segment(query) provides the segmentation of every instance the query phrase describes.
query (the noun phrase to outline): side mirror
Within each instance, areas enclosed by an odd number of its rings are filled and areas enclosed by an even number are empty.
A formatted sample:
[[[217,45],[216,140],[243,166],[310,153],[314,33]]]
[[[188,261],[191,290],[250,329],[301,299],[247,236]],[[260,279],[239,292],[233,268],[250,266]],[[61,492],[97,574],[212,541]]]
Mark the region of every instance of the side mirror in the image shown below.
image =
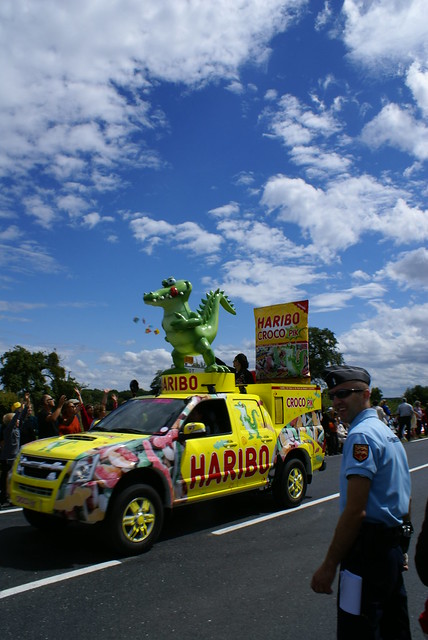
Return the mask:
[[[191,422],[184,425],[182,432],[182,436],[191,437],[197,435],[201,435],[206,433],[206,428],[205,424],[198,422]]]

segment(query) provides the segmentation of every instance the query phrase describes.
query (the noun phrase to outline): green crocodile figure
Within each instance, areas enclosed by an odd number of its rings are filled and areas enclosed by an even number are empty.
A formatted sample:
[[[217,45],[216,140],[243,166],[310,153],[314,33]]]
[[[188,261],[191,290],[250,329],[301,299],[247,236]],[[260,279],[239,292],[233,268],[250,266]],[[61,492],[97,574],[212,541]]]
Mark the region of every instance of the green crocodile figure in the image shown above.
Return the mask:
[[[219,304],[231,314],[236,315],[235,308],[224,292],[218,289],[207,294],[201,302],[197,312],[191,311],[188,302],[192,289],[191,282],[184,280],[176,280],[172,277],[162,281],[162,288],[154,292],[144,294],[143,299],[146,304],[164,308],[164,314],[162,325],[166,335],[165,340],[173,346],[172,356],[174,368],[162,373],[185,373],[184,356],[197,355],[202,355],[205,363],[205,372],[230,372],[227,367],[216,363],[215,355],[211,345],[217,335]]]

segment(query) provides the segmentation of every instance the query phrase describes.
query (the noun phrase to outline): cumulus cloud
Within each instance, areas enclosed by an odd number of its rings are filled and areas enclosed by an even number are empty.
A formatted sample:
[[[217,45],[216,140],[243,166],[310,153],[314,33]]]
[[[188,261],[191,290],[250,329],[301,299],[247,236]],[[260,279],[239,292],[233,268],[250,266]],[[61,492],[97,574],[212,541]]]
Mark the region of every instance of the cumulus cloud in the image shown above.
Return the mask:
[[[388,104],[365,126],[362,132],[362,138],[365,143],[372,147],[378,147],[384,144],[396,147],[401,150],[410,154],[419,160],[428,160],[428,128],[422,121],[417,121],[411,111],[403,108],[395,104]]]
[[[384,275],[397,282],[406,289],[428,289],[428,251],[424,246],[413,251],[405,252],[399,255],[397,260],[388,262],[385,266],[380,275]]]
[[[428,70],[423,70],[421,64],[418,62],[414,62],[410,67],[407,73],[406,82],[407,86],[411,89],[415,101],[426,118],[428,115]]]
[[[222,267],[222,277],[220,283],[212,281],[208,283],[213,287],[219,286],[226,291],[232,300],[239,299],[256,307],[284,302],[284,294],[288,301],[306,299],[308,288],[315,283],[320,282],[325,276],[309,265],[296,265],[274,264],[269,260],[249,257],[244,259],[228,261]]]
[[[402,308],[392,307],[386,304],[376,303],[376,313],[370,318],[360,323],[356,323],[351,329],[337,336],[339,349],[344,356],[346,362],[362,366],[368,369],[372,375],[372,385],[387,388],[390,395],[402,395],[406,389],[419,384],[426,379],[426,369],[427,365],[426,350],[420,347],[428,341],[428,326],[426,322],[426,318],[428,311],[428,304],[413,305],[409,304]]]
[[[311,309],[318,312],[332,311],[342,309],[346,307],[352,302],[359,299],[372,301],[382,298],[386,292],[386,287],[376,282],[372,282],[367,284],[350,287],[349,289],[336,291],[330,291],[317,295],[311,296]]]
[[[234,91],[241,91],[239,69],[243,62],[264,64],[270,54],[269,41],[272,36],[285,29],[305,5],[307,0],[218,0],[214,3],[195,0],[160,0],[143,4],[138,0],[113,0],[107,3],[97,0],[90,3],[80,0],[63,4],[48,0],[28,4],[25,0],[5,0],[0,6],[0,17],[3,29],[10,36],[1,40],[0,99],[0,178],[17,179],[30,214],[43,226],[50,228],[62,211],[77,218],[93,207],[89,192],[78,196],[63,181],[68,180],[84,184],[92,191],[101,192],[111,189],[126,166],[159,168],[163,161],[149,143],[150,134],[168,125],[163,109],[151,101],[151,91],[158,80],[195,86],[221,79]],[[40,194],[34,195],[32,174],[41,168],[62,186],[56,209],[51,207]]]
[[[428,237],[428,219],[426,213],[410,207],[402,199],[402,193],[395,187],[382,184],[370,176],[364,176],[331,182],[325,189],[317,188],[301,179],[295,179],[282,175],[277,175],[267,181],[261,201],[269,210],[278,212],[278,218],[281,222],[292,223],[299,226],[304,237],[310,237],[324,259],[331,259],[336,253],[356,244],[364,234],[376,231],[383,237],[392,238],[398,244],[414,241],[417,236],[420,241]]]
[[[236,202],[232,202],[210,210],[209,213],[213,216],[217,218],[227,218],[236,215],[240,210],[239,204]]]
[[[129,388],[129,383],[131,379],[137,379],[140,387],[148,390],[153,379],[158,371],[168,369],[172,364],[171,353],[162,348],[156,348],[154,349],[143,349],[139,351],[126,351],[121,354],[106,353],[99,355],[92,370],[93,378],[93,385],[99,388],[104,388],[107,380],[109,387],[120,390]]]
[[[317,176],[323,179],[332,175],[347,174],[352,166],[352,158],[338,152],[345,142],[338,137],[342,130],[342,125],[337,118],[337,114],[340,109],[341,99],[337,96],[333,99],[331,108],[327,109],[323,103],[314,93],[311,97],[314,108],[310,107],[294,96],[288,94],[281,97],[275,107],[271,105],[264,110],[262,118],[267,124],[268,130],[267,137],[279,139],[289,151],[290,160],[297,166],[304,167],[308,175]],[[331,77],[324,82],[332,82]]]
[[[220,235],[208,232],[196,223],[191,221],[179,223],[174,225],[164,220],[157,220],[144,216],[139,216],[130,221],[130,226],[135,238],[142,246],[142,250],[150,255],[157,245],[165,245],[170,247],[175,250],[189,251],[195,255],[213,255],[217,254],[223,241]]]
[[[359,62],[372,66],[381,63],[388,65],[394,65],[402,61],[412,61],[419,58],[427,60],[428,48],[426,10],[426,0],[378,0],[374,2],[364,2],[360,0],[345,0],[342,9],[345,19],[344,40],[350,51],[352,58]]]
[[[271,134],[281,139],[286,146],[291,147],[298,145],[308,144],[318,136],[328,137],[339,131],[340,126],[332,114],[322,109],[317,112],[305,105],[295,96],[288,94],[282,96],[278,102],[276,110],[272,112],[272,109],[266,110],[264,115],[268,121]]]

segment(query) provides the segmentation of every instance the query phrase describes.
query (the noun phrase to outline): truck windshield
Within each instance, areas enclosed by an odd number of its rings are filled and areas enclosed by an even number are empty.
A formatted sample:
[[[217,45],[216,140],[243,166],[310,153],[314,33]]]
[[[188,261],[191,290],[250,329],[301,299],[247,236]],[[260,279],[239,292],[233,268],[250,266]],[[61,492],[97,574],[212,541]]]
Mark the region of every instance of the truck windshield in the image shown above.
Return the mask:
[[[124,433],[133,433],[147,435],[158,433],[162,433],[172,426],[186,405],[185,401],[180,399],[164,398],[149,398],[133,399],[121,405],[115,410],[90,428],[90,431],[98,431]]]

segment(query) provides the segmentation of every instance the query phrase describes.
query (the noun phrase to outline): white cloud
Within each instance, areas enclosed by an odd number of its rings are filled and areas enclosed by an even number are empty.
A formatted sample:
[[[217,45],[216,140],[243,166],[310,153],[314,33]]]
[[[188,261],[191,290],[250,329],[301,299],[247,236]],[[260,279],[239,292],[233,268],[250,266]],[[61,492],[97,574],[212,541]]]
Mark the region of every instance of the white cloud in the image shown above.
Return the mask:
[[[211,209],[208,213],[217,218],[227,218],[233,216],[239,212],[240,208],[238,202],[230,202],[230,203]],[[245,178],[244,181],[245,184]]]
[[[8,301],[4,301],[0,300],[0,311],[5,312],[5,311],[17,313],[23,311],[27,311],[35,309],[44,308],[48,305],[45,303],[31,303],[15,301],[12,302]]]
[[[36,221],[42,226],[46,228],[50,228],[52,224],[56,219],[57,215],[53,207],[49,204],[47,204],[46,199],[52,197],[52,193],[40,190],[40,193],[24,198],[23,203],[26,209],[27,214],[36,218]]]
[[[143,350],[135,352],[131,351],[126,351],[122,354],[105,353],[99,356],[96,364],[92,371],[94,375],[92,384],[96,387],[104,389],[106,385],[110,388],[114,388],[119,390],[128,389],[131,379],[137,379],[139,383],[140,388],[150,389],[150,384],[158,371],[168,369],[172,364],[171,353],[162,348],[158,348],[151,350]],[[97,364],[102,366],[102,370],[97,369]]]
[[[373,282],[366,284],[352,287],[346,290],[334,291],[330,291],[312,296],[310,300],[311,308],[315,311],[321,312],[332,311],[342,309],[347,307],[351,301],[357,299],[373,301],[383,297],[386,292],[386,288],[378,283]]]
[[[100,216],[97,212],[93,212],[84,216],[83,216],[82,220],[85,225],[92,229],[100,223],[113,222],[114,218],[110,216]]]
[[[303,235],[311,238],[322,259],[331,260],[337,252],[342,251],[360,241],[363,234],[375,231],[385,238],[393,238],[396,244],[418,241],[423,242],[428,236],[428,222],[427,213],[408,206],[402,197],[402,193],[392,186],[384,185],[369,176],[331,181],[324,190],[313,186],[301,179],[293,179],[283,175],[278,175],[269,179],[265,186],[261,202],[270,211],[277,211],[279,221],[286,223],[291,223],[299,226]]]
[[[371,223],[372,229],[378,231],[386,238],[390,238],[397,244],[424,243],[428,238],[428,210],[423,210],[419,208],[410,206],[400,197],[392,208],[385,207],[384,211],[378,216],[373,218]]]
[[[350,51],[353,58],[370,66],[382,63],[395,66],[398,61],[411,61],[418,58],[427,59],[428,48],[427,13],[426,0],[376,0],[376,2],[367,2],[363,0],[345,0],[342,8],[345,18],[345,25],[344,40]]]
[[[397,260],[387,263],[381,274],[386,276],[397,282],[402,286],[407,289],[411,288],[416,289],[428,289],[428,250],[424,247],[411,251],[403,253],[398,256]]]
[[[428,342],[428,325],[426,321],[428,310],[428,304],[408,305],[402,308],[394,308],[385,304],[377,303],[376,308],[377,313],[371,318],[353,326],[350,330],[336,336],[338,340],[338,345],[347,363],[363,366],[372,374],[372,385],[380,387],[390,395],[402,395],[406,389],[419,384],[425,384],[428,361],[427,350],[420,347]]]
[[[325,0],[323,9],[317,14],[315,21],[315,29],[318,31],[325,27],[331,19],[332,15],[331,3],[327,0]]]
[[[414,98],[419,107],[425,116],[426,118],[428,115],[428,70],[423,71],[419,63],[415,62],[410,67],[407,73],[406,83],[411,90]]]
[[[11,225],[3,231],[0,231],[0,242],[11,242],[15,241],[19,238],[22,237],[23,233],[17,225]]]
[[[327,175],[347,173],[351,167],[352,163],[351,159],[339,154],[334,151],[325,151],[316,146],[294,146],[291,152],[290,156],[293,162],[298,166],[307,166],[311,168],[312,173],[316,173],[320,175]]]
[[[297,144],[306,144],[318,136],[328,137],[340,130],[340,125],[330,113],[322,109],[321,104],[318,114],[305,105],[300,102],[297,97],[288,94],[282,96],[278,102],[277,110],[274,112],[265,112],[269,119],[271,132],[282,140],[285,145],[289,146],[293,146]]]
[[[270,89],[265,92],[264,99],[267,101],[273,101],[277,99],[278,95],[278,94],[277,90],[273,89]]]
[[[47,273],[51,274],[60,272],[61,268],[55,259],[51,256],[41,247],[34,243],[26,241],[21,243],[19,247],[12,245],[1,245],[0,258],[0,266],[8,268],[12,273],[22,273],[26,274],[43,273]]]
[[[307,265],[298,265],[294,264],[286,265],[274,264],[269,260],[258,257],[247,258],[226,262],[222,267],[223,276],[221,283],[210,282],[210,286],[223,288],[232,300],[239,299],[256,307],[284,302],[285,294],[288,301],[306,299],[307,295],[307,289],[310,285],[320,281],[325,275],[317,273],[315,269]]]
[[[235,82],[238,68],[245,61],[263,62],[269,54],[267,43],[274,34],[284,29],[293,16],[306,4],[306,0],[241,0],[231,3],[227,0],[203,3],[198,0],[160,0],[143,4],[138,0],[113,0],[107,4],[98,0],[88,3],[82,0],[62,5],[52,1],[28,3],[24,0],[14,0],[12,11],[7,0],[0,7],[0,16],[4,30],[12,35],[0,45],[2,62],[0,84],[8,89],[0,94],[2,152],[0,165],[6,173],[17,162],[26,168],[55,153],[66,161],[60,162],[57,171],[82,170],[83,152],[116,160],[126,156],[126,142],[132,132],[142,128],[151,128],[159,124],[158,112],[152,112],[150,105],[138,92],[151,89],[151,77],[167,81],[192,84],[225,77]],[[127,87],[128,98],[120,91],[121,87]]]
[[[384,144],[397,147],[421,160],[428,160],[428,127],[422,122],[416,120],[411,112],[395,104],[388,104],[365,126],[362,132],[362,138],[365,143],[372,147],[378,147]]]
[[[299,260],[308,255],[308,251],[302,246],[298,246],[284,235],[281,229],[267,224],[258,220],[248,219],[241,219],[227,220],[220,221],[217,228],[222,234],[228,244],[232,242],[236,244],[236,249],[242,256],[265,257],[267,253],[272,261],[272,265],[282,263],[287,260]]]
[[[135,217],[129,224],[136,240],[142,245],[143,251],[150,255],[157,245],[167,245],[175,250],[188,251],[195,255],[204,255],[217,254],[223,241],[220,235],[210,233],[194,222],[183,222],[175,225],[163,220],[156,220],[152,219],[147,216]]]

